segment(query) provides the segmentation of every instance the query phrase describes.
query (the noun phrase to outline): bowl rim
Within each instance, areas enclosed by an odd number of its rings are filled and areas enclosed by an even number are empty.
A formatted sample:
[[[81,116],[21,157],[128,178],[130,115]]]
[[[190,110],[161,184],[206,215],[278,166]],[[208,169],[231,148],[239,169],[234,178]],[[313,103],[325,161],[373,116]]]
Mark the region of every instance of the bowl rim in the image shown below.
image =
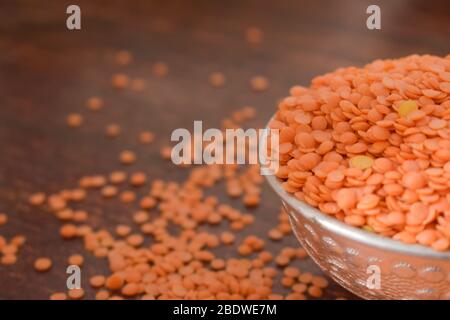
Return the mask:
[[[281,184],[282,180],[273,175],[266,175],[265,177],[269,184],[281,199],[287,203],[302,215],[310,220],[317,221],[327,229],[332,232],[350,240],[359,242],[365,245],[375,247],[383,250],[392,251],[404,254],[442,260],[450,260],[450,252],[440,252],[424,246],[416,244],[406,244],[402,242],[357,228],[344,223],[337,219],[323,213],[319,210],[296,198],[291,194],[284,190]]]

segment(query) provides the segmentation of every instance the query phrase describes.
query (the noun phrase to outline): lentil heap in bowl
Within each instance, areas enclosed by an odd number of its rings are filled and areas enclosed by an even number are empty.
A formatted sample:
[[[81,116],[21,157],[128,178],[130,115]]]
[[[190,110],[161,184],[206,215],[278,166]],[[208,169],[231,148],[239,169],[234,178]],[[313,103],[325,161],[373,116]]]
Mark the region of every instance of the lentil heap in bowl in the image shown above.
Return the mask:
[[[437,251],[449,251],[450,244],[450,55],[444,58],[428,55],[414,55],[394,60],[377,60],[361,68],[352,67],[340,69],[313,79],[310,87],[294,86],[290,91],[290,96],[282,100],[275,115],[269,123],[269,129],[280,129],[280,169],[276,175],[281,181],[282,188],[297,199],[345,223],[385,237],[390,237],[408,244],[419,244]]]

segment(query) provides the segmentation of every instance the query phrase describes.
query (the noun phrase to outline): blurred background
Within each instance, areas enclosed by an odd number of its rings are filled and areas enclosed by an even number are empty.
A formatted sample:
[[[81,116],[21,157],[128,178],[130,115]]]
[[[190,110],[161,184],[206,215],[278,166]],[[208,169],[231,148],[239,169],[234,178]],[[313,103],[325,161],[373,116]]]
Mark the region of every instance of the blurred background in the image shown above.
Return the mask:
[[[250,105],[257,109],[257,117],[250,125],[261,128],[275,110],[279,99],[287,95],[290,87],[297,84],[307,86],[313,77],[343,66],[362,66],[375,59],[394,58],[414,54],[432,54],[444,56],[450,54],[450,2],[446,0],[403,0],[369,1],[365,0],[303,1],[105,1],[79,0],[70,2],[81,7],[81,31],[69,31],[66,27],[66,1],[19,1],[9,0],[0,2],[0,143],[2,150],[0,158],[0,212],[8,212],[11,221],[0,232],[6,238],[19,233],[26,235],[29,243],[20,254],[18,264],[12,268],[0,266],[0,299],[33,298],[47,298],[52,291],[62,290],[65,283],[64,267],[68,250],[77,251],[82,244],[60,242],[58,234],[59,222],[47,214],[26,205],[27,196],[36,191],[52,192],[75,185],[82,175],[107,173],[118,168],[117,156],[122,149],[141,150],[135,168],[147,172],[152,178],[179,179],[187,175],[160,157],[158,149],[169,141],[172,130],[179,127],[191,129],[194,120],[203,120],[207,125],[218,127],[222,119],[243,106]],[[252,211],[257,216],[253,231],[266,230],[276,223],[280,200],[265,186],[262,206]],[[125,220],[124,209],[113,205],[100,207],[100,199],[92,199],[89,205],[97,223],[112,226]],[[145,79],[147,88],[138,94],[130,91],[117,92],[111,85],[111,77],[118,72]],[[35,258],[42,255],[55,256],[55,271],[45,277],[36,277],[31,266]],[[381,30],[368,30],[366,26],[366,9],[371,3],[381,6]],[[85,115],[84,127],[75,133],[66,127],[66,115],[75,112]],[[143,129],[154,132],[157,138],[154,146],[143,150],[135,138]],[[90,96],[102,96],[105,106],[100,112],[91,115],[84,105]],[[104,137],[105,127],[111,123],[120,123],[124,133],[112,142]],[[249,80],[257,74],[269,80],[269,88],[263,92],[254,92]],[[114,62],[118,50],[129,50],[134,56],[132,63],[121,67]],[[212,72],[222,72],[226,78],[225,86],[213,89],[208,80]],[[246,41],[246,29],[255,27],[262,31],[261,41],[255,45]],[[152,66],[158,61],[166,63],[169,70],[167,76],[159,78],[152,74]],[[333,284],[325,297],[354,297]],[[106,269],[106,263],[93,259],[86,262],[88,270]],[[300,268],[320,274],[319,269],[308,260]],[[292,238],[290,244],[296,246],[296,241]]]

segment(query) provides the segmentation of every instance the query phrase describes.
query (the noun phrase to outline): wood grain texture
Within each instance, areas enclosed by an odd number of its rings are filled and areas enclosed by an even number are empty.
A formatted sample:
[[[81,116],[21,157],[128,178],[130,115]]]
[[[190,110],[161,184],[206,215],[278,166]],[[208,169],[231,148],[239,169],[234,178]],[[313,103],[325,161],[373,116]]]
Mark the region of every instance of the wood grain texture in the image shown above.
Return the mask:
[[[355,65],[360,66],[377,58],[399,57],[415,53],[450,54],[450,3],[445,0],[422,1],[418,0],[375,1],[382,7],[382,31],[369,31],[365,26],[365,10],[371,1],[104,1],[79,0],[82,11],[82,30],[69,32],[65,26],[65,1],[0,1],[0,14],[0,212],[7,212],[11,220],[6,226],[0,227],[0,234],[9,237],[18,234],[26,234],[28,241],[19,254],[19,262],[11,267],[0,266],[0,299],[46,299],[51,292],[64,290],[66,260],[71,253],[83,252],[81,241],[63,242],[58,235],[59,222],[48,212],[31,208],[26,203],[27,195],[37,191],[51,192],[75,186],[77,179],[84,174],[105,174],[120,167],[117,160],[118,154],[124,147],[138,151],[138,164],[126,170],[144,170],[152,178],[181,180],[187,171],[178,169],[159,158],[159,147],[167,142],[173,129],[181,127],[191,128],[194,120],[203,120],[207,125],[218,126],[222,118],[244,105],[254,105],[259,111],[257,119],[251,125],[261,127],[275,110],[277,100],[287,94],[289,88],[295,84],[307,85],[314,76],[342,66]],[[106,202],[93,195],[83,206],[91,213],[92,225],[112,229],[118,222],[131,222],[132,207],[123,205],[114,200]],[[265,186],[262,206],[253,211],[257,222],[242,234],[254,232],[264,234],[275,222],[280,200]],[[110,87],[110,77],[120,70],[132,77],[144,77],[148,82],[144,93],[118,92]],[[83,283],[88,292],[87,297],[92,298],[94,293],[87,284],[88,276],[108,271],[106,262],[85,254],[86,260],[83,270]],[[250,46],[244,39],[244,28],[255,25],[264,30],[264,39],[260,46]],[[267,92],[255,93],[250,90],[249,79],[256,74],[267,76],[272,84]],[[37,256],[48,256],[54,259],[52,271],[46,274],[36,274],[31,265]],[[113,55],[119,49],[129,49],[135,56],[132,65],[121,68],[114,64]],[[85,99],[92,95],[99,95],[105,98],[105,108],[93,115],[84,107]],[[65,124],[66,114],[77,111],[85,115],[85,125],[78,130],[69,130]],[[148,129],[157,133],[158,142],[150,146],[139,146],[136,137],[139,132]],[[124,133],[117,140],[109,140],[104,137],[104,127],[111,122],[121,123]],[[228,77],[225,87],[216,90],[209,85],[208,78],[213,71],[221,71]],[[151,73],[151,65],[156,61],[165,61],[171,70],[166,78],[156,78]],[[334,284],[327,291],[327,299],[341,296],[353,298],[351,294]],[[299,263],[300,268],[319,274],[320,270],[310,261]],[[220,254],[230,256],[234,254],[231,250],[221,250]],[[277,251],[281,245],[271,245],[270,249]],[[286,244],[297,245],[292,237]]]

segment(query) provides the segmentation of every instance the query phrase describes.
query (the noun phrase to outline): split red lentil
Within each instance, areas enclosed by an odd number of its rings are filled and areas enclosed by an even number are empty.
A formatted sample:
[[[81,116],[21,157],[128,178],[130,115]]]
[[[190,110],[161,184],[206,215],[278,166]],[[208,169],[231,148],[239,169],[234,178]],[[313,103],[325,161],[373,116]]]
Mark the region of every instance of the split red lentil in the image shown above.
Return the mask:
[[[247,28],[245,31],[245,35],[248,42],[252,44],[258,44],[262,42],[263,36],[264,35],[262,30],[260,28],[252,26],[252,27]]]
[[[124,66],[128,65],[132,62],[133,58],[133,56],[129,51],[125,50],[121,50],[116,53],[116,55],[115,59],[118,64],[122,66]]]
[[[87,100],[86,105],[90,110],[95,111],[96,111],[102,108],[104,104],[102,99],[99,97],[92,97]]]
[[[75,255],[71,255],[68,259],[68,264],[71,265],[75,265],[81,267],[83,265],[84,261],[84,257],[82,255],[78,254],[73,254]]]
[[[77,113],[73,113],[68,115],[66,120],[69,127],[74,127],[72,128],[80,127],[83,123],[83,116]]]
[[[156,76],[161,77],[162,77],[167,75],[169,71],[168,65],[166,63],[162,62],[156,62],[153,66],[153,72]]]
[[[253,90],[259,92],[268,90],[269,86],[269,82],[268,79],[262,76],[254,76],[250,81],[251,86]]]
[[[210,75],[210,82],[212,86],[217,87],[222,87],[225,83],[226,79],[224,74],[220,72],[215,72]]]
[[[40,272],[44,272],[49,271],[52,266],[52,261],[48,258],[37,258],[39,259],[35,260],[34,267],[36,271]]]
[[[121,131],[122,131],[121,127],[117,124],[116,124],[112,123],[114,124],[109,124],[106,128],[106,136],[110,138],[114,138],[120,135]]]
[[[0,213],[0,226],[2,226],[6,224],[8,220],[8,216],[4,213]]]
[[[450,201],[448,180],[450,176],[450,96],[449,88],[450,57],[443,58],[427,55],[422,56],[414,55],[396,60],[377,60],[362,68],[342,68],[314,79],[310,87],[294,86],[290,91],[290,96],[282,100],[274,117],[270,123],[271,128],[280,130],[280,149],[281,167],[277,176],[283,180],[283,188],[299,199],[353,226],[371,230],[376,233],[409,243],[419,243],[440,251],[448,250],[450,246]],[[320,291],[315,288],[309,293],[319,297]]]
[[[155,134],[149,131],[144,131],[139,134],[139,139],[140,143],[145,144],[149,144],[153,142],[155,138]]]
[[[127,87],[128,87],[130,81],[128,76],[124,74],[120,73],[118,73],[113,76],[111,80],[112,86],[117,89],[124,89]]]

